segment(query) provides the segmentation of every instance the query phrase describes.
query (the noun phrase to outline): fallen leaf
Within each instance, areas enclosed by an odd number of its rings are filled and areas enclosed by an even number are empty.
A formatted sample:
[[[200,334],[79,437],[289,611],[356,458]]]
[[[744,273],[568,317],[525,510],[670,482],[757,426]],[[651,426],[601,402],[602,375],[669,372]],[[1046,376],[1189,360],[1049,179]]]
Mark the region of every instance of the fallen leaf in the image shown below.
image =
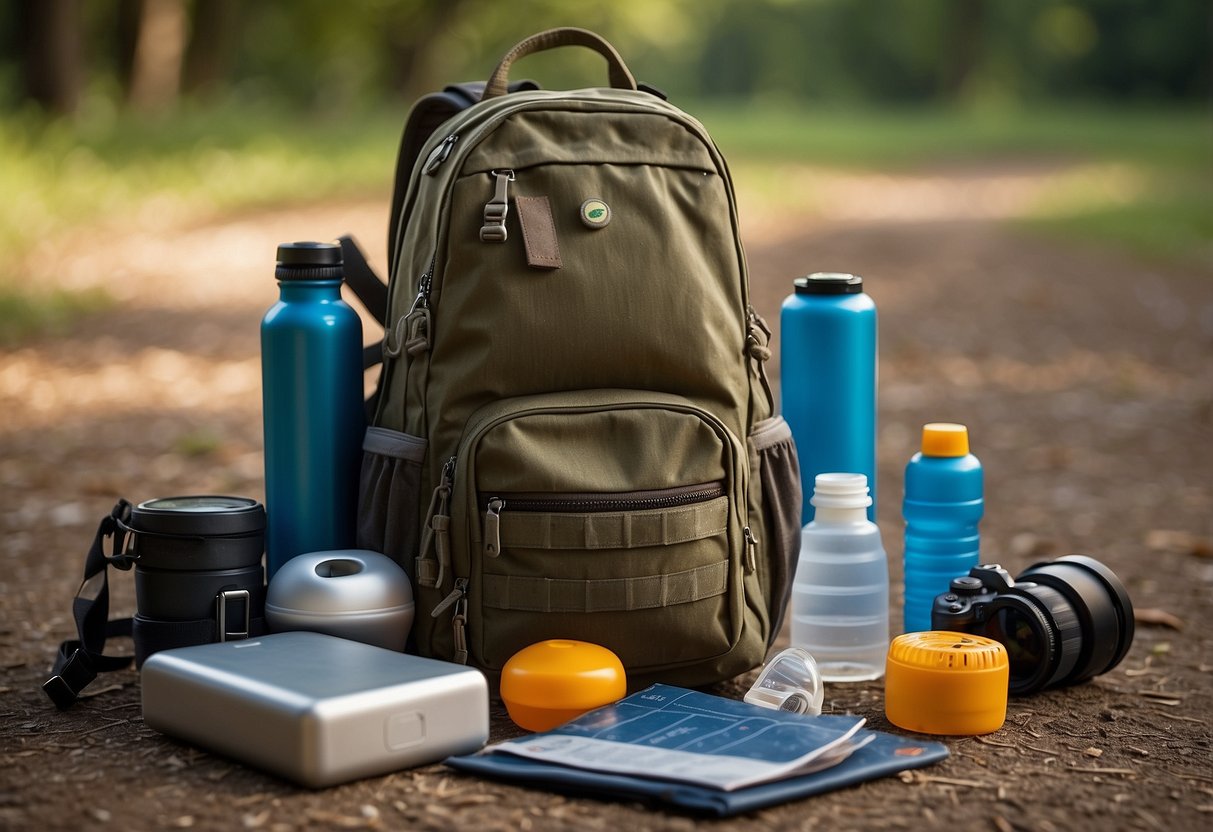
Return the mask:
[[[1153,646],[1151,652],[1156,655],[1168,654],[1171,650],[1171,646],[1169,642],[1161,642]]]
[[[1102,756],[1103,752],[1102,750],[1094,747],[1089,747],[1082,752],[1087,756],[1095,758]]]
[[[1184,624],[1182,619],[1164,610],[1156,608],[1134,608],[1134,615],[1135,623],[1159,625],[1178,631],[1183,630]]]
[[[1168,530],[1153,530],[1147,533],[1145,540],[1146,547],[1155,551],[1172,551],[1204,558],[1213,558],[1213,541],[1184,531]]]

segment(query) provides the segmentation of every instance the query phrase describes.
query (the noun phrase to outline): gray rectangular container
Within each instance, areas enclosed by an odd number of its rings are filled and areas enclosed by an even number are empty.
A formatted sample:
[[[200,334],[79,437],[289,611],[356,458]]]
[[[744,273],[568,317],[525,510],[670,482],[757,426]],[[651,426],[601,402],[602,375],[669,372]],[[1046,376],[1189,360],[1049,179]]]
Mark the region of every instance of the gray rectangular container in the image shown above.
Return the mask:
[[[287,632],[253,639],[166,650],[152,655],[142,667],[143,717],[149,727],[315,788],[439,761],[447,756],[474,752],[483,746],[489,735],[488,688],[480,671],[312,632]]]

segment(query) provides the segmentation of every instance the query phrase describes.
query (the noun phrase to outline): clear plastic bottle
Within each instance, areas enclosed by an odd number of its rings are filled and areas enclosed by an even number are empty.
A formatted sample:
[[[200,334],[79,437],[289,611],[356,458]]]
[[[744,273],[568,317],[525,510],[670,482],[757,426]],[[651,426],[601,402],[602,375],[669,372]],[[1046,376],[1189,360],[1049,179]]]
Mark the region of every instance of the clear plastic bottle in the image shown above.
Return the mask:
[[[814,495],[815,519],[803,528],[800,555],[793,586],[791,645],[805,649],[813,655],[823,680],[833,682],[872,680],[883,676],[889,641],[888,601],[889,593],[888,565],[878,526],[867,519],[867,508],[871,503],[865,474],[825,473],[816,475]]]
[[[921,452],[914,455],[906,467],[903,508],[905,522],[904,570],[905,590],[903,620],[905,633],[931,630],[931,612],[934,599],[938,594],[948,592],[952,579],[968,575],[970,568],[979,564],[979,539],[978,524],[984,512],[982,463],[970,452],[966,426],[952,423],[932,423],[924,426]]]

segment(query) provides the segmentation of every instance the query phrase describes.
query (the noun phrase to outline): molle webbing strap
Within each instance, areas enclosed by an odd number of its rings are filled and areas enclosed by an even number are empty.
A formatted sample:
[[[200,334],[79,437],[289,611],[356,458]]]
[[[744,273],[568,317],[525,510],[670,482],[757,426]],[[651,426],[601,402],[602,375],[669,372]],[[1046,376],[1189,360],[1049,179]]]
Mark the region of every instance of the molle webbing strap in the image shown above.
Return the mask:
[[[661,608],[688,603],[722,595],[726,592],[728,581],[728,561],[719,562],[680,572],[628,578],[589,580],[534,578],[491,574],[483,575],[483,597],[485,606],[497,609],[530,612],[583,613],[614,612]]]
[[[501,516],[501,538],[503,548],[594,550],[599,549],[629,549],[673,544],[712,537],[727,531],[728,497],[719,498],[682,507],[613,513],[585,513],[503,512]]]

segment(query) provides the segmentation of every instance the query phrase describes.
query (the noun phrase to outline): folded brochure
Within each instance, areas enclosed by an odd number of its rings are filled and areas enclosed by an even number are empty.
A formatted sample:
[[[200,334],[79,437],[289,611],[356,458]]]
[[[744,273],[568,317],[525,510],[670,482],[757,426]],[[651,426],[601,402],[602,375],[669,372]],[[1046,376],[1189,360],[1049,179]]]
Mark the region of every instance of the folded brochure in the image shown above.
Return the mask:
[[[839,716],[806,717],[670,686],[657,685],[585,715],[552,731],[496,744],[475,755],[448,759],[449,766],[480,774],[604,796],[653,798],[688,808],[729,815],[933,763],[947,756],[947,748],[939,743],[909,740],[880,732],[863,730],[863,718]]]

